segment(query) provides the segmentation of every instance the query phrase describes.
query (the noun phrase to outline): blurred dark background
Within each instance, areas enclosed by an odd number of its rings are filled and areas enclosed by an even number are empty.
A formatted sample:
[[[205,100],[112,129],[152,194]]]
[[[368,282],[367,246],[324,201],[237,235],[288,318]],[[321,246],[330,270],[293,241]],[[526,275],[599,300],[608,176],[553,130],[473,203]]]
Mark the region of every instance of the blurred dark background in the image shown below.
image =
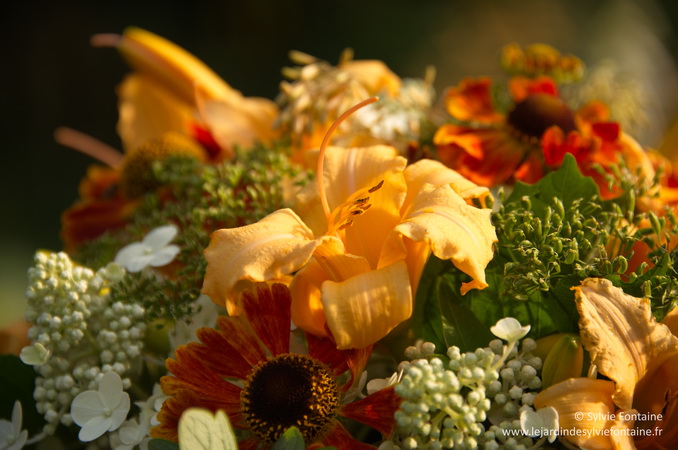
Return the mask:
[[[678,109],[678,78],[676,68],[678,53],[678,3],[673,0],[479,0],[467,1],[445,0],[335,0],[173,1],[169,0],[97,2],[82,0],[4,2],[0,30],[4,58],[1,73],[3,164],[0,174],[0,326],[22,315],[26,273],[36,249],[60,250],[59,215],[76,200],[78,184],[91,160],[85,156],[57,145],[52,138],[55,128],[66,124],[119,148],[119,140],[115,132],[117,116],[115,87],[128,70],[114,49],[91,48],[89,38],[96,33],[121,33],[129,24],[143,27],[176,42],[203,60],[234,87],[246,95],[273,98],[277,94],[281,68],[288,64],[287,51],[297,49],[335,63],[343,48],[353,47],[356,59],[381,59],[402,78],[422,76],[427,65],[437,67],[437,93],[468,75],[499,75],[498,53],[503,44],[543,42],[583,58],[590,66],[609,57],[621,73],[639,87],[649,120],[635,135],[644,145],[657,146]]]

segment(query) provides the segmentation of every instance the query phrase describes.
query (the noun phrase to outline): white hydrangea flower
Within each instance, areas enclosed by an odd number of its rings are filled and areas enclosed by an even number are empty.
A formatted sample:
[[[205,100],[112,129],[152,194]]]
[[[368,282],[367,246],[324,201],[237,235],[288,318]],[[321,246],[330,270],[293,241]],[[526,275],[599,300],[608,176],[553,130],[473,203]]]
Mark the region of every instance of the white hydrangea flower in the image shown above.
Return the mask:
[[[20,358],[22,362],[28,365],[38,366],[44,364],[49,358],[51,353],[43,344],[39,343],[35,343],[34,345],[23,347],[20,353]]]
[[[5,419],[0,420],[0,449],[5,450],[20,450],[25,444],[27,440],[28,434],[27,430],[21,430],[22,426],[22,408],[21,403],[17,400],[14,404],[11,423]]]
[[[71,417],[76,424],[82,427],[79,434],[79,439],[84,442],[88,442],[98,438],[108,431],[113,431],[119,428],[125,419],[130,409],[130,397],[123,389],[122,380],[116,372],[111,371],[106,373],[99,382],[98,391],[90,390],[80,393],[73,401],[71,407]]]
[[[169,333],[170,347],[171,354],[173,354],[177,347],[187,344],[196,340],[196,333],[199,328],[206,327],[215,327],[216,319],[221,312],[218,306],[206,295],[201,295],[193,302],[192,307],[195,312],[190,315],[190,320],[179,320],[175,322],[174,329]]]
[[[391,377],[387,378],[376,378],[369,381],[366,386],[367,391],[368,395],[372,395],[372,394],[381,390],[399,383],[403,374],[403,370],[393,373]]]
[[[516,342],[524,337],[530,330],[530,325],[522,327],[520,323],[516,318],[508,317],[499,320],[490,330],[494,335],[508,342]]]
[[[148,266],[155,267],[160,267],[168,264],[173,261],[180,250],[178,246],[168,244],[174,239],[178,232],[178,228],[174,225],[166,225],[154,229],[147,234],[141,242],[132,243],[122,248],[117,254],[114,262],[124,267],[130,272],[139,272]]]
[[[536,412],[528,409],[523,410],[520,416],[520,422],[522,431],[527,435],[531,437],[541,437],[546,436],[550,443],[554,442],[558,435],[559,419],[558,413],[556,409],[552,407],[548,407],[537,410]]]

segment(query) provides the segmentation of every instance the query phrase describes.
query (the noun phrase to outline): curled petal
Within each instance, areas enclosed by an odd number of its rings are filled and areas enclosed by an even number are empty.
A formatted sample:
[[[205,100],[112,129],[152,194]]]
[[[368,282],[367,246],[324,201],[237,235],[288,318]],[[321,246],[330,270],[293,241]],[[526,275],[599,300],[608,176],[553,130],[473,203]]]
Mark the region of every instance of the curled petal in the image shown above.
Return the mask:
[[[328,326],[339,349],[362,348],[374,343],[385,336],[396,326],[410,317],[412,310],[412,294],[405,263],[401,260],[389,266],[356,276],[342,282],[325,281],[322,286],[322,299]]]
[[[490,210],[471,207],[448,186],[434,187],[430,185],[425,185],[410,207],[403,220],[390,234],[382,256],[386,260],[397,259],[399,252],[403,257],[405,253],[403,237],[419,242],[427,242],[434,254],[439,258],[452,261],[455,266],[474,279],[470,282],[462,284],[462,294],[473,288],[482,289],[488,286],[485,280],[485,268],[494,255],[493,245],[497,240],[496,234],[490,220]]]
[[[405,208],[409,205],[417,194],[426,183],[436,186],[448,185],[468,203],[472,204],[473,199],[478,199],[484,207],[487,199],[492,197],[490,191],[487,187],[479,186],[452,169],[448,168],[443,164],[437,161],[429,159],[423,159],[406,167],[404,174],[408,189],[408,194],[405,203]]]
[[[292,319],[295,325],[312,334],[318,336],[328,336],[325,327],[326,319],[323,306],[321,300],[321,286],[323,282],[329,279],[318,262],[314,259],[313,259],[303,268],[297,272],[290,284],[290,288],[292,299]]]
[[[288,209],[283,209],[275,212],[256,223],[242,227],[230,229],[223,229],[213,233],[208,247],[204,253],[208,264],[203,289],[203,293],[219,304],[225,304],[230,291],[239,280],[264,281],[280,278],[297,270],[304,266],[322,240],[314,240],[312,232],[308,228],[294,212]]]
[[[678,340],[666,326],[657,323],[652,315],[649,299],[636,298],[626,294],[606,279],[589,279],[583,281],[581,286],[573,288],[576,294],[575,298],[580,317],[580,330],[584,347],[590,352],[592,362],[598,366],[598,371],[614,381],[617,387],[614,397],[614,402],[623,409],[631,409],[635,387],[641,378],[678,352]]]
[[[610,434],[603,431],[612,426],[615,417],[614,413],[615,408],[611,397],[614,391],[614,383],[606,380],[594,380],[586,378],[571,378],[542,391],[535,397],[534,404],[536,409],[548,407],[553,407],[558,413],[561,435],[570,442],[582,448],[606,450],[611,448]]]
[[[192,107],[184,101],[146,75],[135,75],[128,75],[118,89],[119,103],[119,117],[117,129],[122,141],[124,149],[128,152],[146,142],[170,131],[177,131],[188,135],[190,130],[189,125],[192,119]]]
[[[477,79],[468,78],[463,80],[459,85],[452,88],[447,92],[445,99],[446,108],[450,115],[459,120],[466,121],[474,121],[482,123],[496,123],[501,121],[502,115],[495,110],[490,93],[492,81],[489,77],[482,77]]]

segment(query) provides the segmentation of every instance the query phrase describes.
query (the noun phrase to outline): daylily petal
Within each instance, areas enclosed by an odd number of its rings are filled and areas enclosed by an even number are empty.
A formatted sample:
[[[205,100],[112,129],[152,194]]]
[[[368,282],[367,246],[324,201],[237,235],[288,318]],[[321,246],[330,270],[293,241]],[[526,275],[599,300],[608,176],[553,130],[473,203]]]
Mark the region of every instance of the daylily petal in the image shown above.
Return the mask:
[[[220,230],[212,234],[210,244],[204,253],[208,263],[202,292],[218,304],[225,304],[229,293],[238,280],[245,279],[256,281],[265,281],[278,278],[296,271],[306,264],[315,249],[325,238],[315,241],[311,231],[291,209],[283,209],[274,212],[256,223],[238,228]]]
[[[601,431],[605,429],[609,429],[613,421],[615,408],[611,397],[614,390],[614,383],[606,380],[594,380],[586,378],[572,378],[544,390],[535,397],[534,404],[535,408],[539,409],[550,406],[556,409],[558,413],[560,428],[569,432],[564,438],[570,442],[580,447],[593,450],[597,449],[606,450],[611,448],[610,437]]]
[[[672,334],[678,336],[678,307],[674,307],[664,318],[661,323],[667,326],[671,330]]]
[[[221,148],[227,150],[227,157],[232,155],[233,149],[238,146],[247,148],[257,141],[266,142],[275,137],[276,133],[273,125],[278,113],[277,106],[271,100],[260,98],[247,98],[239,94],[226,100],[204,100],[198,95],[201,117],[211,134]]]
[[[492,244],[498,240],[490,219],[490,210],[471,207],[448,186],[434,187],[426,184],[413,202],[402,222],[390,234],[384,250],[384,255],[404,248],[402,241],[404,237],[421,242],[427,242],[433,252],[438,258],[451,260],[456,267],[472,277],[473,281],[462,284],[462,294],[473,288],[484,289],[487,285],[485,278],[485,267],[494,255]]]
[[[407,197],[403,206],[406,207],[412,202],[414,198],[426,183],[436,186],[448,185],[468,203],[472,204],[473,199],[478,199],[484,207],[487,197],[491,198],[490,190],[486,187],[477,185],[457,172],[447,167],[438,161],[430,159],[423,159],[410,165],[405,169],[404,174],[407,184]]]
[[[412,310],[412,294],[406,266],[402,260],[389,266],[356,276],[342,282],[325,281],[322,286],[322,299],[328,326],[339,349],[362,348],[374,343],[385,336],[398,324],[410,317]]]
[[[170,131],[177,131],[188,135],[190,131],[189,125],[193,118],[193,111],[190,105],[147,76],[143,75],[129,75],[118,88],[119,108],[119,118],[117,126],[117,130],[125,150],[129,151],[152,139],[156,138]]]
[[[610,438],[613,450],[626,450],[635,448],[633,435],[631,430],[634,428],[633,414],[637,411],[632,410],[630,411],[621,411],[616,414],[614,421],[610,428]]]
[[[361,148],[349,148],[331,147],[326,150],[324,165],[324,184],[330,209],[334,211],[338,207],[344,204],[359,191],[367,191],[382,182],[381,188],[372,193],[365,193],[370,198],[366,203],[373,205],[361,216],[356,217],[351,226],[344,230],[347,253],[366,257],[372,268],[376,268],[381,248],[388,232],[399,222],[401,205],[403,204],[407,189],[403,174],[407,161],[399,155],[395,148],[387,146],[373,146]],[[319,201],[306,193],[306,201],[315,202],[316,207],[319,207]],[[304,208],[302,203],[299,207]]]
[[[292,320],[296,326],[316,336],[328,336],[327,331],[325,329],[326,319],[324,309],[321,300],[321,286],[323,282],[329,279],[327,275],[319,264],[314,258],[309,263],[299,271],[295,275],[289,286],[292,298]]]
[[[338,68],[349,73],[353,77],[373,95],[385,91],[392,96],[396,96],[402,84],[402,80],[385,65],[382,61],[376,60],[351,60],[340,63]]]
[[[678,353],[678,338],[672,334],[667,327],[656,322],[652,314],[649,300],[636,298],[626,294],[607,280],[590,278],[583,281],[581,286],[573,288],[578,311],[580,315],[580,331],[584,347],[590,352],[592,362],[598,366],[598,371],[615,382],[617,389],[614,395],[614,402],[623,409],[631,409],[635,387],[639,380],[649,371],[663,363],[669,357]]]
[[[196,86],[211,98],[229,98],[235,91],[211,69],[196,57],[177,45],[151,32],[135,27],[131,27],[126,29],[118,44],[118,49],[130,66],[140,73],[146,74],[156,83],[160,83],[188,104],[193,104]]]

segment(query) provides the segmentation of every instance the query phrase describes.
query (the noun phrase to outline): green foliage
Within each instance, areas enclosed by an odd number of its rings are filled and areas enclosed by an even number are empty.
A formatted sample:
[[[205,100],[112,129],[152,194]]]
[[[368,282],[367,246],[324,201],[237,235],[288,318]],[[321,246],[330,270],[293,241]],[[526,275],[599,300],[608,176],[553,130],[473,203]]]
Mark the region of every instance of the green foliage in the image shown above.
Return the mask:
[[[296,427],[292,426],[285,431],[275,443],[272,448],[274,450],[303,450],[306,448],[303,436],[300,431]]]
[[[209,244],[210,235],[218,229],[243,226],[257,221],[274,211],[287,206],[286,191],[309,180],[309,175],[292,165],[282,151],[259,145],[247,151],[236,151],[236,159],[212,165],[184,156],[174,156],[155,162],[153,168],[155,180],[162,187],[143,196],[141,205],[134,215],[129,226],[123,230],[109,232],[84,247],[76,257],[85,264],[96,268],[112,260],[119,249],[131,242],[140,241],[151,229],[170,223],[177,225],[180,230],[173,242],[182,249],[171,267],[169,276],[161,279],[148,274],[130,274],[110,292],[114,301],[137,302],[146,308],[148,321],[160,318],[175,319],[187,316],[191,310],[190,304],[199,296],[206,267],[203,251]]]
[[[148,441],[148,450],[179,450],[180,446],[176,443],[171,441],[155,438]]]
[[[492,218],[498,238],[495,256],[485,270],[488,287],[483,290],[472,290],[462,297],[459,287],[470,279],[450,263],[431,258],[425,268],[418,291],[412,325],[415,336],[440,346],[456,345],[464,351],[469,351],[488,342],[488,328],[501,318],[510,316],[531,327],[530,337],[538,338],[556,332],[578,332],[578,319],[572,288],[588,277],[605,277],[631,295],[650,298],[655,316],[660,319],[676,304],[678,293],[675,274],[676,251],[667,251],[666,245],[655,238],[662,233],[676,234],[676,218],[671,214],[661,217],[635,211],[635,189],[625,184],[623,196],[612,201],[603,201],[592,178],[581,176],[573,156],[567,155],[561,168],[533,185],[518,183]],[[627,273],[629,261],[639,241],[646,242],[650,264],[641,265],[634,273]],[[649,227],[640,227],[645,222],[651,223]]]
[[[23,412],[22,428],[28,430],[30,435],[35,434],[42,430],[45,422],[41,414],[37,412],[33,398],[33,394],[36,374],[32,367],[25,364],[16,356],[12,355],[0,355],[0,405],[0,418],[10,421],[15,400],[21,401]]]

